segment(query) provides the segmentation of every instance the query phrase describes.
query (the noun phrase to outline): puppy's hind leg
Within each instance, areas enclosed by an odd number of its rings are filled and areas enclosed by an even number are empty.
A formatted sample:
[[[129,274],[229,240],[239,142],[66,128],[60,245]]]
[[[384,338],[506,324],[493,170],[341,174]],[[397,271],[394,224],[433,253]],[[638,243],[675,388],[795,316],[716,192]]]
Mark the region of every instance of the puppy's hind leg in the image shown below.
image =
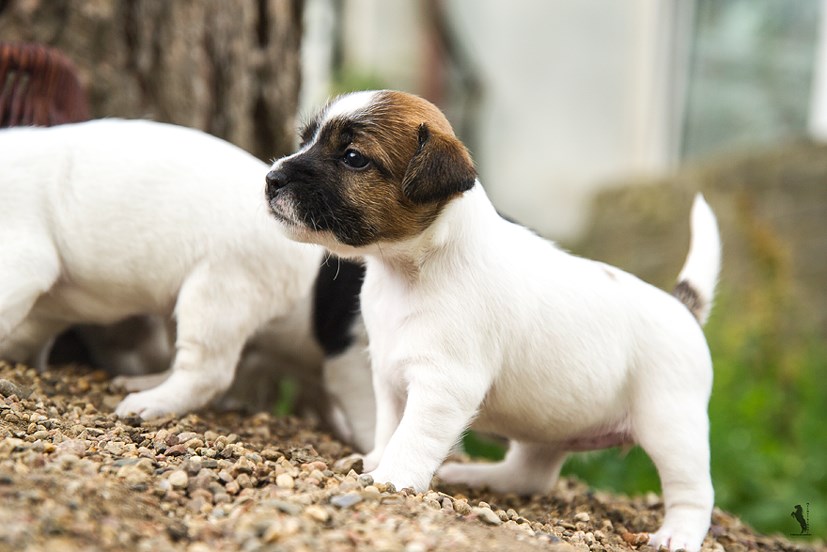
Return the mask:
[[[35,313],[30,313],[28,317],[14,329],[12,333],[0,345],[0,358],[5,358],[17,362],[23,362],[42,372],[48,368],[48,359],[56,336],[66,329],[67,325],[65,322],[42,318]]]
[[[177,329],[176,350],[170,376],[157,387],[128,395],[115,410],[119,416],[135,413],[146,419],[172,414],[180,415],[203,407],[230,388],[242,348],[247,340],[272,314],[271,298],[265,293],[257,294],[250,288],[249,275],[241,270],[225,267],[219,270],[203,267],[188,278],[182,287],[176,306]]]
[[[358,451],[368,452],[374,443],[375,423],[375,404],[369,360],[364,344],[358,341],[340,354],[326,358],[323,367],[323,378],[325,389],[333,399],[334,405],[342,410],[351,443]]]
[[[172,372],[169,369],[159,373],[140,375],[123,375],[113,378],[111,382],[112,387],[123,390],[127,392],[134,392],[147,390],[158,386],[168,379]]]
[[[59,275],[59,261],[52,247],[38,247],[38,243],[26,243],[24,247],[6,247],[6,240],[14,240],[15,237],[0,236],[0,242],[3,246],[2,257],[0,257],[0,355],[4,354],[4,342],[27,316],[38,298],[53,286]]]
[[[650,544],[657,548],[662,546],[671,550],[684,549],[690,552],[698,551],[709,528],[713,504],[713,489],[710,475],[708,433],[708,419],[704,402],[699,400],[692,402],[677,401],[674,397],[664,396],[651,397],[635,414],[634,429],[638,442],[654,462],[659,474],[663,491],[665,507],[665,516],[661,528],[651,536]]]
[[[450,484],[464,484],[478,488],[486,487],[493,491],[504,493],[510,492],[522,495],[547,494],[553,489],[567,455],[567,451],[562,451],[550,445],[534,443],[524,443],[512,441],[505,457],[502,461],[494,463],[446,463],[436,473],[442,482]]]

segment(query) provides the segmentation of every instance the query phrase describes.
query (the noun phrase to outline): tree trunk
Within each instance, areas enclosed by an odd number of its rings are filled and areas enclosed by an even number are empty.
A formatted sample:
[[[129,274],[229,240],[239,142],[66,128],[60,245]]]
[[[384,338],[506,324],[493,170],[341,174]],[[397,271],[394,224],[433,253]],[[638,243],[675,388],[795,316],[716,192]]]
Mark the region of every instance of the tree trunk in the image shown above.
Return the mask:
[[[44,43],[62,51],[76,64],[81,81],[88,91],[93,117],[145,118],[199,128],[234,143],[265,160],[288,153],[294,146],[295,124],[300,78],[301,0],[243,0],[236,2],[217,0],[0,0],[0,40]]]

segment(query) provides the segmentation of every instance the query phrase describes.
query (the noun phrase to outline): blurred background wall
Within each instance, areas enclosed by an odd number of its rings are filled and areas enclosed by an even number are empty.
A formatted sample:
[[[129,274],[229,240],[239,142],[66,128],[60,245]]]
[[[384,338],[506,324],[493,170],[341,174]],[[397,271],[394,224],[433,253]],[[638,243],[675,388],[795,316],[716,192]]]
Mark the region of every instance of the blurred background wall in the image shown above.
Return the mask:
[[[476,159],[482,181],[499,209],[576,252],[618,265],[661,287],[670,288],[688,248],[688,208],[695,191],[703,191],[719,218],[724,242],[724,264],[715,311],[706,330],[715,363],[715,385],[710,406],[713,475],[718,506],[734,511],[763,531],[790,534],[798,529],[790,514],[796,504],[809,505],[813,535],[827,536],[827,154],[827,0],[519,0],[175,0],[0,0],[0,41],[37,41],[59,48],[73,60],[88,91],[93,116],[145,117],[198,127],[236,143],[265,159],[291,151],[298,122],[337,92],[380,87],[397,88],[421,94],[441,106]],[[635,493],[658,490],[657,475],[643,452],[633,451],[624,459],[611,451],[572,459],[564,469],[596,487]]]
[[[303,108],[321,104],[332,88],[389,87],[418,92],[446,108],[476,158],[483,182],[500,208],[556,239],[572,239],[583,229],[587,203],[594,192],[630,175],[655,175],[674,169],[684,161],[807,136],[809,121],[816,136],[827,135],[827,86],[820,81],[822,8],[820,0],[707,0],[608,2],[597,0],[571,0],[504,2],[496,0],[307,0],[304,69]]]

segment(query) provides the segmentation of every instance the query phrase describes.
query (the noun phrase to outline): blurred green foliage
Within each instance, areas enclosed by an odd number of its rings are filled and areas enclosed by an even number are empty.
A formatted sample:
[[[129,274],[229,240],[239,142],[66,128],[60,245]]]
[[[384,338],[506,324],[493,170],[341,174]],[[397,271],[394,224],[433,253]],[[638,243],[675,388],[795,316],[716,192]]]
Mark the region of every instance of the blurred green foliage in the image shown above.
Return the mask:
[[[273,408],[272,412],[275,416],[280,417],[286,416],[296,412],[296,404],[298,400],[300,384],[296,378],[289,376],[285,376],[279,382],[279,387],[277,396]]]
[[[331,96],[336,96],[342,94],[358,91],[367,90],[379,90],[388,88],[387,82],[379,76],[375,74],[362,72],[353,70],[340,70],[334,76],[334,81],[331,86]]]

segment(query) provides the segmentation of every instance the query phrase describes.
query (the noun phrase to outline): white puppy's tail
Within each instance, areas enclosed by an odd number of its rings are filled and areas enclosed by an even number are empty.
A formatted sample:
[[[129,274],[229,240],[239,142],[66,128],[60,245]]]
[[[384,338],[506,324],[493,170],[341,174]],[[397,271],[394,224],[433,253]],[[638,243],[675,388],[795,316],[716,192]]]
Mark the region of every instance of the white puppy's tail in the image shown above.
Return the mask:
[[[699,192],[695,198],[691,215],[691,240],[688,256],[678,278],[678,282],[672,294],[690,310],[701,325],[705,324],[710,312],[720,269],[721,255],[721,245],[717,221],[710,207]]]

